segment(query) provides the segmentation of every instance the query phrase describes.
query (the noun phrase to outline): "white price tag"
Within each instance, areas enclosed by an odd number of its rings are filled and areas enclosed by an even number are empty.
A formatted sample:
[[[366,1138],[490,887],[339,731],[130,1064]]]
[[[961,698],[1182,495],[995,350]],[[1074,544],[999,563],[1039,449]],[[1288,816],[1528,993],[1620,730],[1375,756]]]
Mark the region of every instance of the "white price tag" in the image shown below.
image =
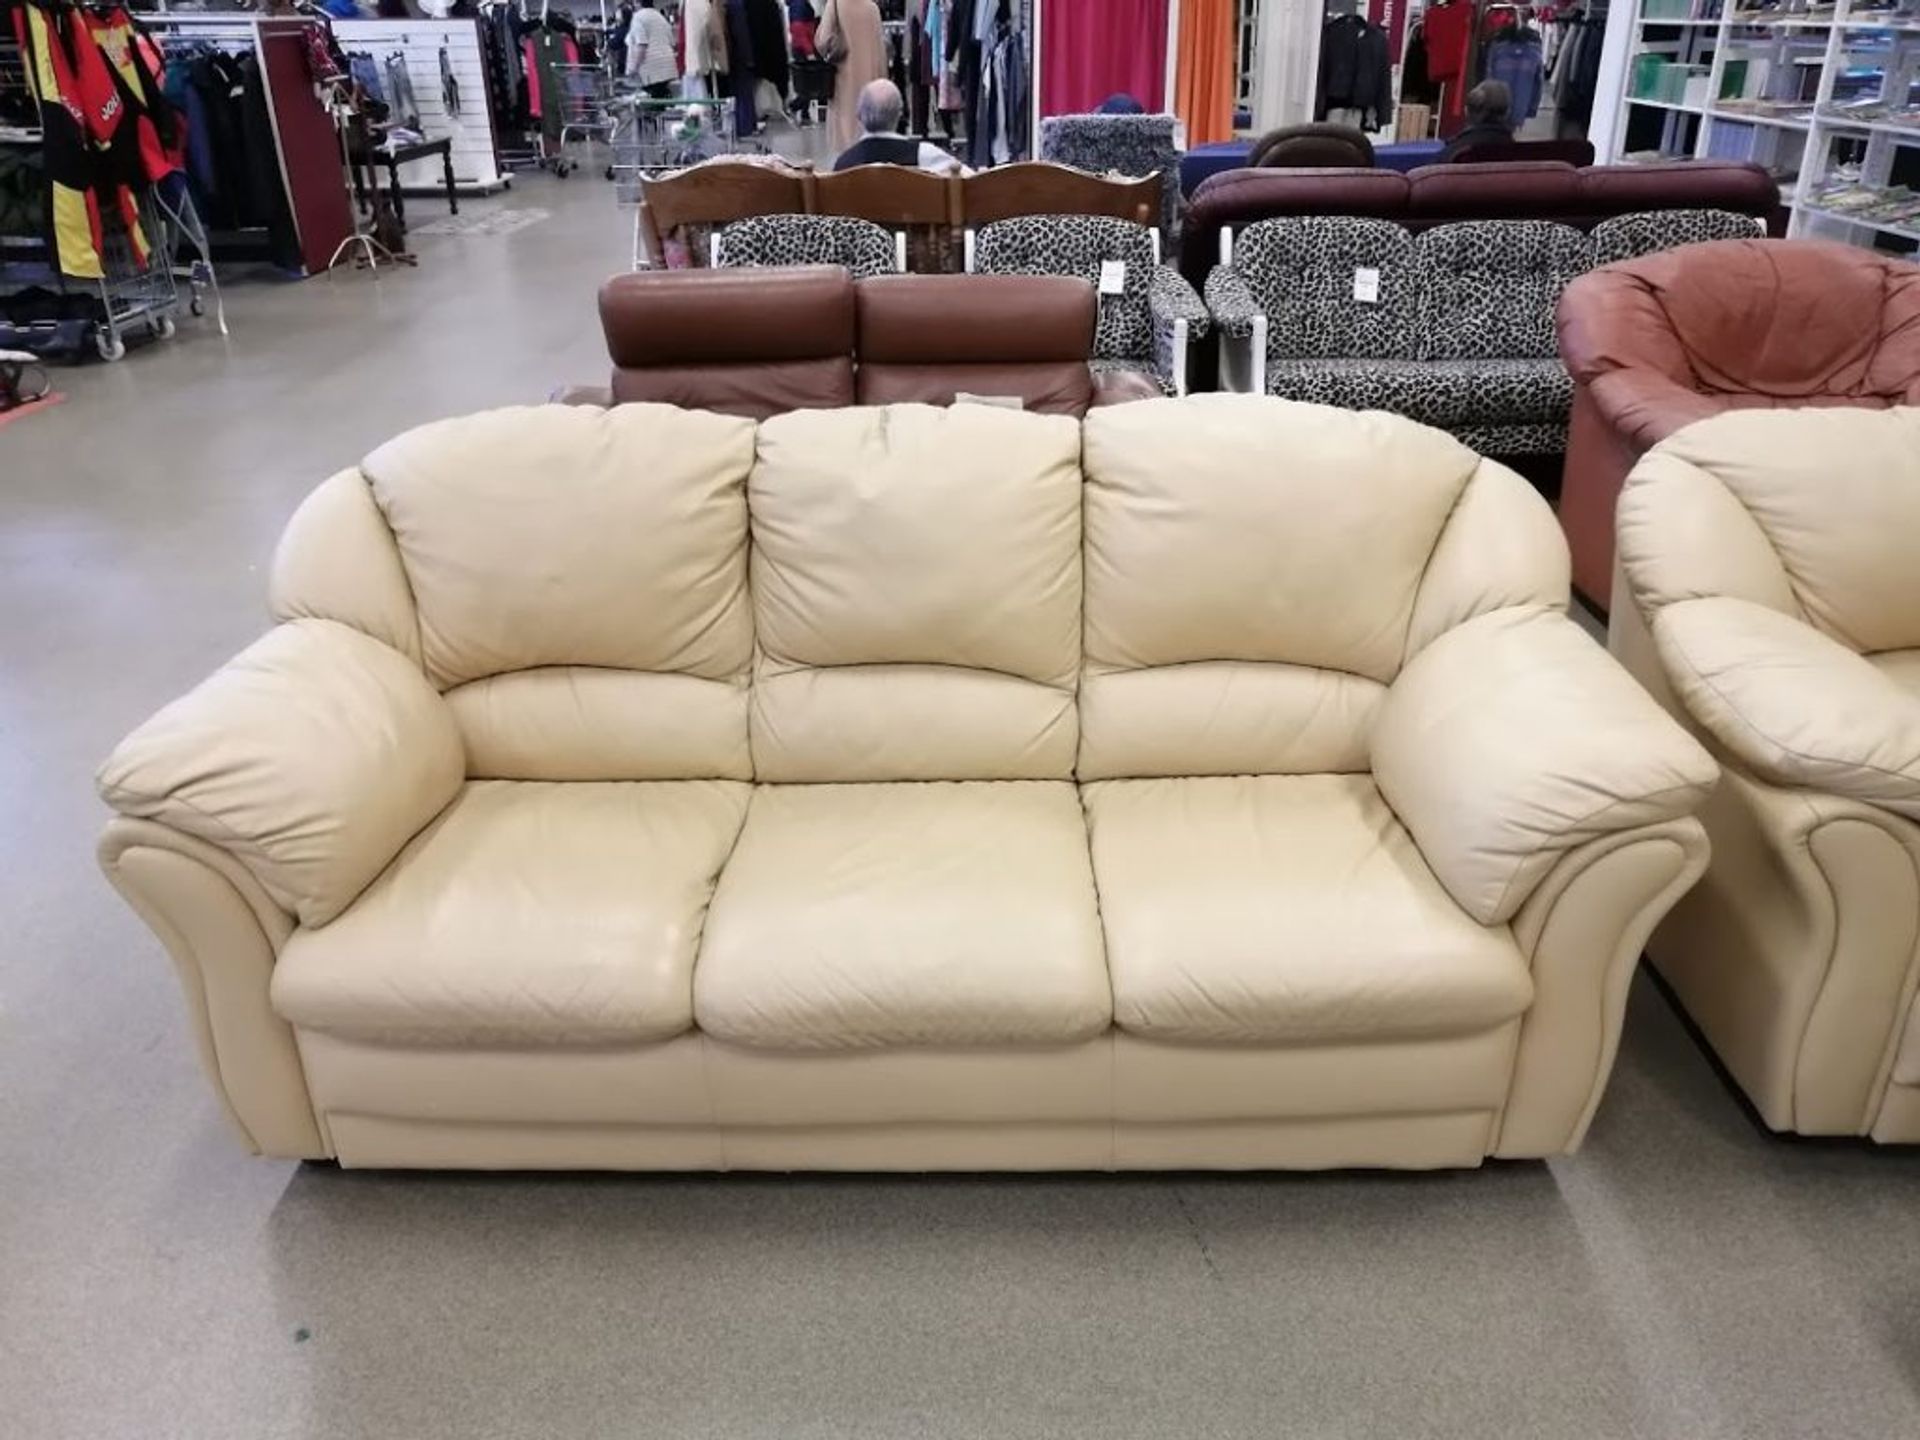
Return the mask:
[[[1121,295],[1125,293],[1126,275],[1126,261],[1107,260],[1101,262],[1098,290],[1099,295]]]
[[[1355,269],[1353,285],[1353,298],[1356,303],[1369,304],[1378,304],[1380,294],[1380,271],[1375,268],[1362,268]]]

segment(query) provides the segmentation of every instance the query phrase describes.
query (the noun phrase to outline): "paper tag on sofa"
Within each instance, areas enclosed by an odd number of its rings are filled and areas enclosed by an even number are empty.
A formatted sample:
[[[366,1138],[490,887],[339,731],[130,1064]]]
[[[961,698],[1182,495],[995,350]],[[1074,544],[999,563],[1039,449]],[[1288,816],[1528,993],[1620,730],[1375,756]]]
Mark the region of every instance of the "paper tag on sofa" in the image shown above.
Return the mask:
[[[1106,260],[1101,262],[1098,293],[1103,296],[1124,294],[1126,279],[1126,261]]]
[[[1355,302],[1365,304],[1378,304],[1380,294],[1380,271],[1376,268],[1362,268],[1355,269],[1353,287],[1353,298]]]

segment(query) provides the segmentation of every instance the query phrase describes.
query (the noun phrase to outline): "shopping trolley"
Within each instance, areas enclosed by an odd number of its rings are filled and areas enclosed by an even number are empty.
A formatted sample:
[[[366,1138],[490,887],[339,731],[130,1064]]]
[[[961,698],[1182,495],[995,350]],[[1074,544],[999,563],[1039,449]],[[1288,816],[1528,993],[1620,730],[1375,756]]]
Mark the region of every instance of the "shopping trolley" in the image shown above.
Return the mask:
[[[647,176],[682,168],[717,155],[737,153],[733,102],[729,99],[657,99],[638,94],[621,94],[613,100],[610,136],[611,162],[605,174],[614,183],[616,203],[622,207],[639,205],[641,180]],[[700,119],[699,136],[691,139],[682,133],[690,113]]]
[[[609,141],[613,129],[611,106],[613,91],[612,77],[605,68],[595,65],[560,65],[552,67],[560,109],[559,150],[551,159],[554,174],[564,177],[579,164],[567,155],[569,142]]]
[[[103,274],[98,282],[103,315],[95,330],[96,347],[103,360],[116,361],[126,354],[126,332],[139,323],[155,338],[170,338],[175,332],[174,312],[178,305],[178,292],[170,253],[171,239],[170,223],[151,192],[140,202],[138,219],[143,245],[136,245],[134,236],[117,212],[103,215],[101,254]]]

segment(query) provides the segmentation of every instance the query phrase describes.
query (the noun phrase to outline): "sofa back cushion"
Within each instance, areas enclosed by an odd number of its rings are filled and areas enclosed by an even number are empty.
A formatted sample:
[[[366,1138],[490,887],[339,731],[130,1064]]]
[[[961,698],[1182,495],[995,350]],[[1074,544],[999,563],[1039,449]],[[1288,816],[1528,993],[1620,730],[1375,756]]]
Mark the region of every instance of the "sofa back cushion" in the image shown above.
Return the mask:
[[[1439,433],[1387,413],[1348,412],[1255,396],[1208,395],[1095,410],[1085,422],[1086,624],[1078,775],[1085,780],[1137,776],[1364,771],[1373,714],[1418,633],[1423,640],[1485,609],[1513,603],[1566,603],[1566,553],[1550,511],[1518,478]],[[1468,534],[1451,535],[1457,511]],[[1422,584],[1431,566],[1442,579]]]
[[[400,627],[394,572],[404,581],[415,616],[417,647],[398,637],[447,699],[465,738],[470,776],[569,779],[751,778],[746,742],[746,684],[754,641],[747,589],[745,484],[754,453],[751,422],[663,406],[627,405],[604,411],[562,406],[516,407],[440,422],[405,433],[367,456],[358,472],[372,511],[336,476],[295,519],[276,558],[275,613],[378,622],[368,631],[392,644]]]
[[[1093,285],[1077,277],[1048,275],[902,275],[863,280],[856,286],[859,368],[857,378],[858,404],[872,406],[906,403],[951,404],[962,394],[1016,398],[1029,411],[1076,416],[1084,413],[1094,394],[1088,363],[1094,336],[1097,305]]]
[[[752,695],[751,736],[757,777],[768,782],[1069,778],[1078,734],[1073,696],[1081,652],[1081,564],[1080,429],[1074,421],[982,406],[899,406],[790,414],[762,424],[751,482],[753,604],[759,650]]]
[[[1438,226],[1417,239],[1422,273],[1420,353],[1424,359],[1552,358],[1556,352],[1554,320],[1558,300],[1567,283],[1589,267],[1589,248],[1585,236],[1569,227],[1544,221],[1474,221]]]
[[[871,221],[848,216],[791,214],[752,217],[725,225],[716,238],[715,268],[833,266],[844,267],[855,279],[892,273],[898,270],[896,244],[893,233]]]
[[[1920,409],[1737,410],[1690,425],[1657,447],[1628,480],[1620,505],[1620,553],[1637,600],[1649,614],[1669,603],[1714,595],[1730,596],[1796,614],[1849,648],[1866,653],[1920,646],[1920,566],[1915,557],[1915,537],[1920,535]]]
[[[760,419],[795,408],[829,408],[854,403],[855,300],[852,277],[839,265],[752,269],[653,270],[616,276],[601,287],[599,314],[613,367],[609,392],[614,402],[659,402]]]
[[[1255,224],[1235,239],[1235,263],[1269,316],[1268,353],[1274,359],[1396,359],[1413,357],[1418,311],[1418,266],[1414,240],[1402,226],[1387,220],[1332,216],[1283,218]]]
[[[1764,232],[1760,220],[1730,211],[1709,209],[1671,209],[1635,213],[1613,217],[1594,226],[1590,238],[1592,264],[1596,267],[1686,245],[1726,239],[1758,238]]]

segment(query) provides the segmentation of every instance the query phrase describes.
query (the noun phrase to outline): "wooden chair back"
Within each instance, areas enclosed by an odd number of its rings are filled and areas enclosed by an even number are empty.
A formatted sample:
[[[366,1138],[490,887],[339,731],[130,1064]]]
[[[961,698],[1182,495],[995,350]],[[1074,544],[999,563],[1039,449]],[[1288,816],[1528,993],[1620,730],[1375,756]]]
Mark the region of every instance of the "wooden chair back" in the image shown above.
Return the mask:
[[[965,177],[962,182],[961,223],[972,228],[998,220],[1037,214],[1087,214],[1111,216],[1146,225],[1158,224],[1163,182],[1159,172],[1140,178],[1108,178],[1050,162],[1014,163]]]

